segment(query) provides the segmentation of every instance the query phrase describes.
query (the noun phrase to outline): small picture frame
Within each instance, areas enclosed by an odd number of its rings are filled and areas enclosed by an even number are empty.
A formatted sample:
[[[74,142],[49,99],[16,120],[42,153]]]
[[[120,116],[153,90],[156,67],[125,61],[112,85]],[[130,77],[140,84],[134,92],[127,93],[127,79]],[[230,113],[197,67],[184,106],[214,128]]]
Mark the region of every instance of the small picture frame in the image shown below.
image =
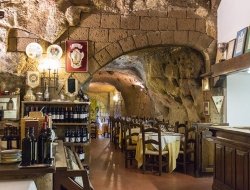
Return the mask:
[[[248,30],[245,44],[245,53],[246,53],[250,52],[250,26],[248,26]]]
[[[78,92],[78,83],[77,79],[73,78],[74,77],[70,77],[66,80],[65,87],[65,93],[69,95],[70,96],[75,96]]]
[[[235,42],[234,56],[232,57],[235,57],[243,54],[245,45],[245,42],[247,34],[247,30],[248,28],[246,27],[237,32],[236,43]]]
[[[234,49],[235,47],[235,43],[236,39],[234,39],[230,41],[229,40],[228,45],[226,57],[226,60],[231,59],[233,56]]]
[[[210,101],[205,101],[203,104],[204,111],[204,115],[208,116],[210,113],[209,109],[210,111],[209,102]]]

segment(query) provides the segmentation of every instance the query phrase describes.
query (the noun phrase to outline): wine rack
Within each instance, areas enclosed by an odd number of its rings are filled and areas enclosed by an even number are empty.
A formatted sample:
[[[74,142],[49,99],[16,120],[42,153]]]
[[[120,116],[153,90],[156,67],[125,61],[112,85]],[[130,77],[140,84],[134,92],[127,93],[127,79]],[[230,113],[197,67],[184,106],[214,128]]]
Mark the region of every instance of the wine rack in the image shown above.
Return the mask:
[[[90,131],[88,123],[88,118],[89,102],[76,102],[78,103],[70,102],[63,102],[43,101],[21,101],[21,118],[26,117],[32,112],[43,112],[43,115],[51,115],[52,119],[52,126],[59,140],[65,140],[66,131],[70,130],[76,132],[84,128],[88,136]],[[86,159],[84,160],[84,164],[88,164],[89,146],[90,137],[88,140],[84,142],[82,140],[79,142],[64,142],[64,145],[71,148],[75,152],[79,146],[83,147],[86,154]]]

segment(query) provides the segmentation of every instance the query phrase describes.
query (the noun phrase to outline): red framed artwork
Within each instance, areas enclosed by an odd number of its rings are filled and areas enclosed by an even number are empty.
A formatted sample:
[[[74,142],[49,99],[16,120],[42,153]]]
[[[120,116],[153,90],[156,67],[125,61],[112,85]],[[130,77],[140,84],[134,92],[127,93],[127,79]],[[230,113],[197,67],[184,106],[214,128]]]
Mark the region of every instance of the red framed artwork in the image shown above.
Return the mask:
[[[87,41],[77,40],[70,40],[66,41],[66,72],[87,72],[88,70],[88,43]]]

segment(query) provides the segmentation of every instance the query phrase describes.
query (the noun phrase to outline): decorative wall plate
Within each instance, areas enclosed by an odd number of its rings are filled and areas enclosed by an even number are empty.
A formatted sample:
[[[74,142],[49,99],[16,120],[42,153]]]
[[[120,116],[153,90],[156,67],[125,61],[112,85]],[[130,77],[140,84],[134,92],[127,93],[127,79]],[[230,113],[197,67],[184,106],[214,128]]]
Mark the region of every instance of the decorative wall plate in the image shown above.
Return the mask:
[[[40,44],[36,43],[37,42],[33,42],[29,44],[28,44],[26,48],[26,52],[27,56],[33,59],[38,59],[42,56],[43,50]]]
[[[53,44],[54,45],[50,45],[47,49],[47,53],[49,57],[57,59],[60,59],[63,53],[62,49],[59,45]]]

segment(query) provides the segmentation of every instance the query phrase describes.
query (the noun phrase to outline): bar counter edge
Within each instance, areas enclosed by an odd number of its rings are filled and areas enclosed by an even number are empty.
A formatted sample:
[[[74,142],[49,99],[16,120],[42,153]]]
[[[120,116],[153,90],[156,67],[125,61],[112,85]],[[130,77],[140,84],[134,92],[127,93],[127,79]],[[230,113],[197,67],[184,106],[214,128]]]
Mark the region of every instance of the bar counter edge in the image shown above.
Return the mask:
[[[212,137],[214,141],[215,145],[215,157],[214,176],[212,188],[214,190],[235,190],[233,189],[242,190],[250,190],[250,127],[240,127],[218,126],[209,126],[208,128],[212,133]]]

